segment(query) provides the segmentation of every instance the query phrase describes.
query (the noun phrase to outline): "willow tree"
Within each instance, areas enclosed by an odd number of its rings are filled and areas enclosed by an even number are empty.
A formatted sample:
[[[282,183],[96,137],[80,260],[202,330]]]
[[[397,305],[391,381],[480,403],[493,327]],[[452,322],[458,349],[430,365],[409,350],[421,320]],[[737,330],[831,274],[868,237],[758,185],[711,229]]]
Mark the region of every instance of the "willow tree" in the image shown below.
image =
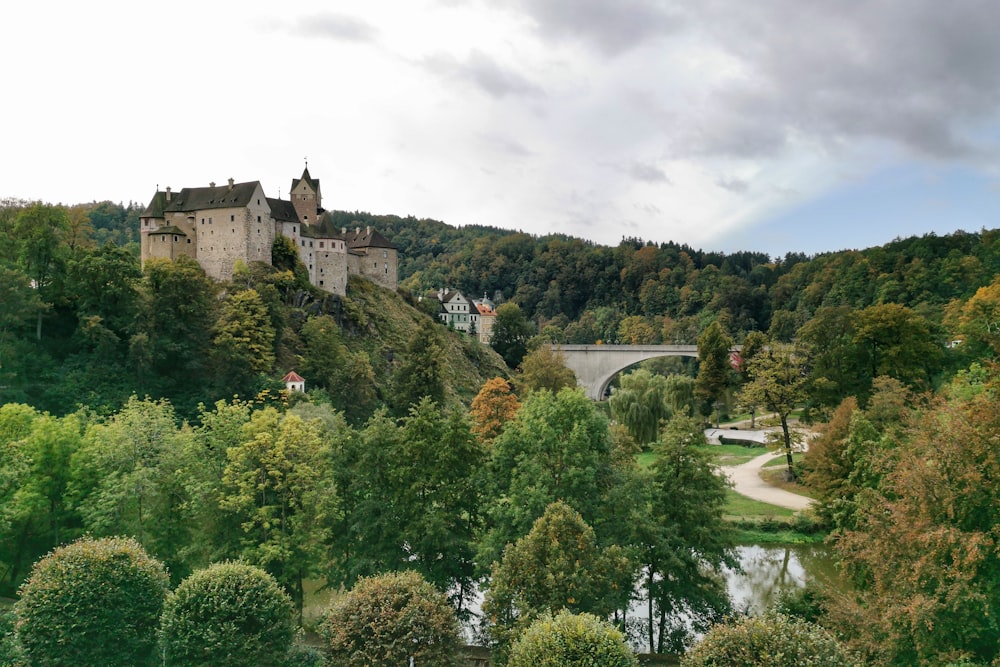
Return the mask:
[[[621,377],[620,386],[613,391],[609,402],[612,418],[624,425],[637,443],[644,445],[657,440],[661,423],[671,416],[671,409],[668,403],[668,381],[664,376],[655,375],[643,368]]]

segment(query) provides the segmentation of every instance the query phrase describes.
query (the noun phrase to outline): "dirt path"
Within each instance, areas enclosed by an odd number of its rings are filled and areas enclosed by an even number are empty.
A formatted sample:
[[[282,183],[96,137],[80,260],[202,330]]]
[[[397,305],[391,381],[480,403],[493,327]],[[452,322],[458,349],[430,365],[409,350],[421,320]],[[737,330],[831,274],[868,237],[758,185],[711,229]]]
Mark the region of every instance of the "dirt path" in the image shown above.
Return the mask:
[[[736,492],[747,497],[774,505],[798,511],[806,508],[814,501],[810,498],[792,493],[773,486],[765,482],[760,475],[761,470],[765,463],[784,454],[766,453],[740,465],[722,467],[721,469],[733,483]]]

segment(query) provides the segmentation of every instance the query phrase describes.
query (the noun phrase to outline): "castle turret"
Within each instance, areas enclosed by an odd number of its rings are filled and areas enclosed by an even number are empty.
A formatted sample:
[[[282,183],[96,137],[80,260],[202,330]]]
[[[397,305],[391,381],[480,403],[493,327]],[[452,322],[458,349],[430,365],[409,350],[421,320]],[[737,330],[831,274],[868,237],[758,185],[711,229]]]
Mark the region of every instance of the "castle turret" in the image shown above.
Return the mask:
[[[293,206],[299,218],[300,222],[308,224],[315,224],[322,209],[320,183],[319,179],[312,179],[306,166],[300,179],[293,179],[290,191],[290,195]]]

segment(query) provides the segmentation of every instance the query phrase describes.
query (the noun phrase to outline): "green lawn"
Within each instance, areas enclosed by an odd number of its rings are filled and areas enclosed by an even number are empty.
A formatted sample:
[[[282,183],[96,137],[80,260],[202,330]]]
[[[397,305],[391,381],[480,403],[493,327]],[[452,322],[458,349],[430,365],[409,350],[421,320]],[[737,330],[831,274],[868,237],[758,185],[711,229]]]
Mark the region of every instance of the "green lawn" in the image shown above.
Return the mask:
[[[709,454],[717,465],[722,465],[729,466],[738,465],[749,461],[772,450],[762,446],[749,447],[738,445],[726,444],[728,445],[707,445],[696,448]]]
[[[727,503],[723,514],[729,519],[761,520],[770,519],[786,519],[794,516],[796,511],[772,505],[743,496],[730,489],[727,493]]]

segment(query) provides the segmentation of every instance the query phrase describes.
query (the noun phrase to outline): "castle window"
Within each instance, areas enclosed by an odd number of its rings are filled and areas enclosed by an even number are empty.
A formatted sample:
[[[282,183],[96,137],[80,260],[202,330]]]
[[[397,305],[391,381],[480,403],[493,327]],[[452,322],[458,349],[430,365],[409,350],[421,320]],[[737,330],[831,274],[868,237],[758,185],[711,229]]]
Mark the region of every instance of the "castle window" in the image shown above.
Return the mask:
[[[231,222],[235,221],[235,215],[230,214],[232,215],[230,216]]]
[[[261,216],[257,216],[257,222],[260,223],[261,221]]]
[[[387,251],[385,250],[383,250],[383,258],[387,258]]]
[[[301,242],[301,246],[304,247],[305,247],[305,242],[304,238]]]
[[[187,244],[191,244],[191,240],[189,237],[187,240]]]
[[[319,285],[323,285],[325,281],[321,280],[319,281]]]
[[[324,241],[320,241],[319,243],[319,247],[322,248],[326,247],[325,246],[325,242]]]
[[[309,247],[313,247],[313,241],[310,241],[309,243]]]
[[[202,218],[201,220],[201,224],[204,225],[205,223],[205,218]]]
[[[231,230],[233,234],[234,232],[235,234],[235,230],[234,228]]]
[[[211,226],[212,222],[212,218],[210,217],[209,217],[209,223]]]
[[[297,226],[293,226],[293,234],[296,233],[297,233]]]

